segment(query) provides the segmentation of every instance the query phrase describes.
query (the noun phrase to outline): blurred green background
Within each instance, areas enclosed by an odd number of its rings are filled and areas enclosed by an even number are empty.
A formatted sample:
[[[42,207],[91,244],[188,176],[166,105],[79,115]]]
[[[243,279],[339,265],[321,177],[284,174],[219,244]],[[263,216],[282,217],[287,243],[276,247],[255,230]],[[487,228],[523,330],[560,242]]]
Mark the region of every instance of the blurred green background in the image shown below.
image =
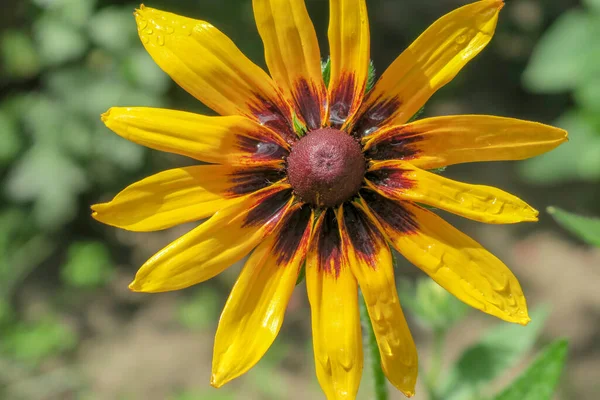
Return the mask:
[[[212,344],[219,314],[240,264],[207,283],[176,293],[149,295],[129,293],[127,286],[137,269],[154,252],[193,226],[184,226],[157,233],[129,233],[101,225],[91,218],[89,205],[107,200],[131,182],[160,170],[191,163],[182,157],[151,151],[121,139],[103,126],[98,116],[112,106],[155,106],[212,113],[173,83],[152,61],[138,40],[132,11],[139,4],[112,0],[3,0],[0,27],[0,399],[169,399],[173,400],[284,399],[322,399],[313,370],[309,313],[304,287],[300,284],[291,302],[281,334],[265,358],[246,376],[218,391],[209,387]],[[424,116],[466,113],[482,113],[515,117],[559,125],[569,131],[571,141],[552,153],[531,161],[456,166],[445,171],[447,177],[496,186],[515,193],[543,212],[539,223],[515,226],[484,226],[444,215],[503,259],[520,278],[532,309],[545,304],[540,324],[529,330],[536,334],[511,350],[515,353],[500,372],[492,374],[497,388],[524,367],[533,347],[563,336],[570,340],[569,360],[556,398],[594,400],[600,392],[600,295],[598,291],[600,252],[560,229],[545,209],[551,205],[586,215],[600,215],[600,0],[509,0],[501,13],[496,36],[487,48],[427,104]],[[457,0],[367,0],[371,21],[372,57],[379,73],[431,22],[466,2]],[[250,0],[157,0],[146,5],[209,21],[228,34],[249,57],[264,67],[261,42],[254,25]],[[435,305],[448,313],[431,315],[429,303],[437,301],[436,290],[426,287],[418,270],[400,259],[398,274],[411,325],[423,365],[427,366],[436,327],[457,312]],[[442,367],[443,372],[496,321],[475,311],[450,330]],[[306,0],[326,55],[328,1]],[[366,371],[360,398],[369,399],[369,381]],[[445,381],[451,392],[462,390],[449,374]],[[423,378],[414,399],[426,399]],[[514,337],[523,337],[523,331],[514,330]]]

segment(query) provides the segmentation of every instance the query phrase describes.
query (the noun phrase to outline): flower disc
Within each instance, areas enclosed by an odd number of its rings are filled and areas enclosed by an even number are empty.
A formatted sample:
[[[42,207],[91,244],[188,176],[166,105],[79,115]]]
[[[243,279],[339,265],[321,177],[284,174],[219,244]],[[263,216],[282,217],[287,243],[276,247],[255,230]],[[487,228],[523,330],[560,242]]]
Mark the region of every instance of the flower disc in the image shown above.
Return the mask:
[[[348,134],[342,131],[330,128],[324,128],[310,132],[294,145],[287,160],[287,167],[288,179],[295,192],[303,201],[319,207],[330,207],[338,205],[349,199],[356,194],[361,187],[365,172],[365,160],[358,142]]]

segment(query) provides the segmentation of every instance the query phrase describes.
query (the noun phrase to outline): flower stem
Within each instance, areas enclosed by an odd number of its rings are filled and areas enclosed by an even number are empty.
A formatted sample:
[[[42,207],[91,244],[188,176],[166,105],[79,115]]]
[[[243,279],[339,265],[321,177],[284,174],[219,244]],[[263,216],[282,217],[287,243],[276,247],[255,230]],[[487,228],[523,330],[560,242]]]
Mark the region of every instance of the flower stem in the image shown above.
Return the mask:
[[[366,333],[366,337],[364,343],[366,350],[370,355],[369,360],[370,368],[373,376],[375,395],[374,400],[388,400],[389,398],[386,383],[386,379],[381,367],[381,359],[375,335],[373,330],[364,299],[361,294],[360,309],[361,321]]]

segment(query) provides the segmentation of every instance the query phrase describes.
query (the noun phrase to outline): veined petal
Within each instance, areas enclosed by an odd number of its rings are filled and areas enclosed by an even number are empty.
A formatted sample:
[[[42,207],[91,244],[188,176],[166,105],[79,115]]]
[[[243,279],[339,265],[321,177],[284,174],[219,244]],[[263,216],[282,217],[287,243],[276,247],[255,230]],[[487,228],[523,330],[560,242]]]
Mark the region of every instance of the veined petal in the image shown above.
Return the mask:
[[[504,4],[502,0],[481,0],[455,10],[437,20],[400,55],[383,74],[367,97],[360,110],[356,130],[358,136],[362,137],[371,133],[378,127],[403,124],[407,122],[426,102],[436,91],[454,78],[458,72],[488,44],[495,30],[499,12]]]
[[[461,216],[482,222],[498,224],[537,221],[538,212],[519,198],[501,190],[490,186],[466,184],[446,178],[440,175],[422,170],[404,161],[390,160],[372,163],[366,175],[367,183],[373,190],[393,200],[405,200],[425,204],[451,212]]]
[[[203,165],[167,170],[148,177],[127,187],[108,203],[92,205],[92,216],[97,220],[106,224],[133,231],[154,231],[205,218],[233,203],[235,198],[261,189],[281,179],[282,175],[279,169],[271,167],[234,167],[223,165]]]
[[[277,184],[242,198],[229,207],[218,212],[205,222],[159,251],[142,266],[130,286],[131,290],[141,292],[161,292],[182,289],[209,279],[218,274],[234,263],[240,260],[276,228],[291,207],[291,192],[288,185]]]
[[[281,229],[258,246],[246,263],[228,299],[220,319],[215,339],[211,385],[219,387],[249,370],[261,359],[275,339],[283,322],[285,310],[296,283],[299,271],[305,258],[310,239],[313,217],[310,207],[291,206],[293,207],[281,224]]]
[[[325,119],[326,105],[326,91],[321,72],[321,56],[315,30],[306,8],[304,0],[253,0],[254,14],[259,33],[264,43],[266,62],[272,77],[288,99],[295,107],[297,113],[305,122],[310,129],[320,128]]]
[[[383,129],[372,135],[365,138],[365,149],[367,157],[374,160],[398,159],[407,160],[420,168],[432,169],[460,163],[485,161],[520,160],[536,156],[551,150],[568,140],[567,132],[562,129],[539,123],[510,118],[482,115],[460,115],[429,118],[418,120],[408,124]]]
[[[367,202],[369,209],[381,224],[388,239],[399,252],[457,298],[475,308],[509,322],[525,325],[530,321],[524,295],[517,279],[503,263],[476,242],[433,213],[409,202],[396,203],[370,191],[363,191],[362,196]]]
[[[156,150],[175,153],[206,162],[240,165],[280,162],[288,152],[288,145],[273,131],[248,118],[240,116],[213,117],[180,111],[139,107],[113,107],[101,116],[106,126],[124,138]]]
[[[413,396],[418,372],[418,364],[417,351],[399,302],[395,281],[391,253],[378,224],[369,218],[361,204],[357,202],[339,208],[337,215],[340,222],[343,253],[362,291],[380,351],[382,368],[391,383],[409,397]]]
[[[369,23],[366,4],[365,0],[330,0],[329,41],[331,64],[330,78],[328,91],[329,119],[330,124],[335,127],[341,127],[347,120],[351,120],[361,105],[365,92],[369,74],[370,52],[370,40]]]
[[[317,378],[328,400],[355,400],[362,374],[363,360],[362,343],[358,301],[358,292],[356,280],[349,267],[344,261],[341,252],[341,242],[339,229],[334,212],[328,208],[319,218],[314,228],[313,238],[308,252],[306,264],[306,283],[311,310],[312,332]]]
[[[139,36],[144,46],[156,63],[184,89],[199,100],[220,114],[225,115],[240,114],[256,118],[268,125],[278,128],[293,140],[293,134],[290,128],[291,117],[289,108],[267,74],[244,55],[229,38],[209,23],[142,6],[135,13]]]

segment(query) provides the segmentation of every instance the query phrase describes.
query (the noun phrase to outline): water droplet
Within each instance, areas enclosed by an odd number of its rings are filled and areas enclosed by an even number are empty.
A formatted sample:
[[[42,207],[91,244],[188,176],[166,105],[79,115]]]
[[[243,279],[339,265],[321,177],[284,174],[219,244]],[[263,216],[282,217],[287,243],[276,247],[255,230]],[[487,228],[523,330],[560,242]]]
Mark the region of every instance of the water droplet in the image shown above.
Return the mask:
[[[170,34],[174,32],[174,28],[173,27],[168,25],[168,26],[165,27],[165,31],[169,34]]]
[[[159,46],[163,46],[165,44],[165,40],[164,36],[160,35],[157,35],[157,43]]]
[[[349,106],[345,103],[339,102],[330,106],[330,120],[333,126],[341,126],[346,121],[349,111]]]
[[[376,127],[372,127],[368,129],[364,132],[363,136],[367,136],[373,133],[379,129],[379,128],[375,126]]]
[[[153,30],[149,28],[150,29],[147,29],[144,33],[147,35],[152,35],[154,31]]]
[[[467,35],[463,34],[461,35],[459,35],[455,40],[456,43],[461,44],[465,43],[467,39]]]
[[[146,36],[141,36],[141,41],[145,44],[147,44],[149,42],[149,38]]]
[[[148,23],[146,20],[142,19],[138,19],[138,29],[142,30],[142,29],[146,28],[146,27]]]
[[[271,156],[275,154],[276,154],[279,149],[279,146],[273,143],[258,142],[256,146],[256,152],[255,154],[262,156]]]

